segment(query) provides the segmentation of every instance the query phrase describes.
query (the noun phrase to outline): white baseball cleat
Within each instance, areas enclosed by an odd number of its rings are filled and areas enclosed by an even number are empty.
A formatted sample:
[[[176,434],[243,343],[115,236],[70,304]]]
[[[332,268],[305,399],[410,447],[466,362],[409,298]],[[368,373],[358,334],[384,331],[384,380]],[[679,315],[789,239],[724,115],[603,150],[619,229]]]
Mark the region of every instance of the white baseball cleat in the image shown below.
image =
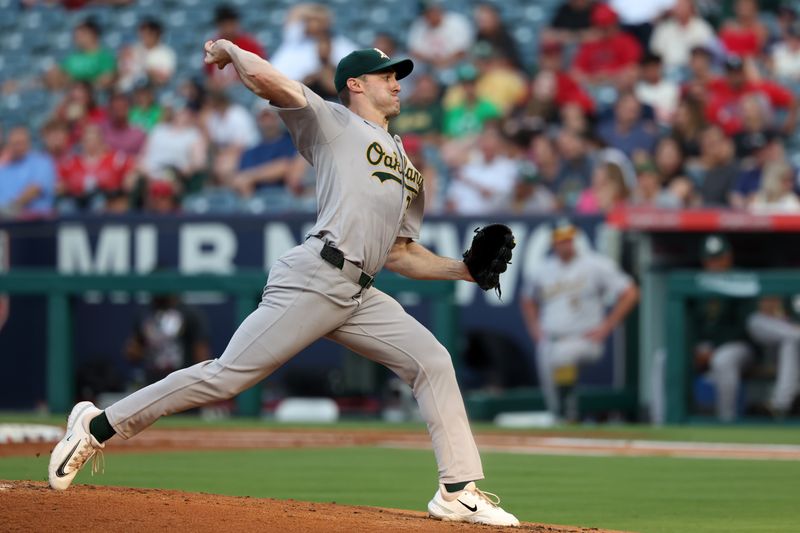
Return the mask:
[[[79,470],[99,452],[101,458],[104,444],[98,442],[89,432],[89,421],[102,412],[90,402],[86,401],[79,403],[74,406],[68,418],[65,436],[57,443],[51,454],[48,471],[49,483],[52,488],[58,490],[67,490]],[[98,470],[96,459],[93,463],[92,473]]]
[[[519,526],[519,520],[513,515],[503,510],[499,505],[500,499],[496,495],[479,490],[474,482],[470,482],[461,492],[449,493],[442,484],[428,505],[428,511],[431,517],[445,521],[458,521],[497,526]]]

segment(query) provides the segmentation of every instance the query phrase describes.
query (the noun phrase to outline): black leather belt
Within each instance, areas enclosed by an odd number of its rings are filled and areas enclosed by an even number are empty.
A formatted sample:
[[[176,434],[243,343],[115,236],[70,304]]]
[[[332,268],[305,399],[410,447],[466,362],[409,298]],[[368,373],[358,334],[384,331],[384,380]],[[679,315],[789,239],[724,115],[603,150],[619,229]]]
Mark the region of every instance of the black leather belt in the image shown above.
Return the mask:
[[[367,289],[373,285],[375,278],[364,272],[355,264],[345,259],[343,252],[337,248],[325,242],[320,251],[320,255],[326,262],[343,271],[344,275],[363,288]],[[311,238],[317,239],[315,236]]]

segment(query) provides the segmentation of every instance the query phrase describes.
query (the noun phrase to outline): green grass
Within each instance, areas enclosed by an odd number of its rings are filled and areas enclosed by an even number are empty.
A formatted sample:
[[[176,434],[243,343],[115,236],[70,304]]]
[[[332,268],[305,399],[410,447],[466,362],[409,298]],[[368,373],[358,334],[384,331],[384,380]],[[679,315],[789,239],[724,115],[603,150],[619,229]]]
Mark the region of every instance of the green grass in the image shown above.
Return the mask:
[[[796,531],[800,516],[797,505],[800,462],[772,461],[710,460],[663,458],[561,457],[484,453],[484,466],[489,478],[481,486],[502,496],[504,507],[518,515],[521,520],[647,532],[746,532]],[[106,455],[106,474],[91,477],[87,469],[80,474],[77,482],[142,487],[153,487],[225,494],[295,499],[423,510],[436,485],[436,472],[432,452],[367,448],[270,450],[223,452],[179,452],[144,454],[114,454],[113,445]],[[0,478],[45,480],[47,456],[0,458]]]
[[[625,439],[645,439],[675,441],[778,444],[800,444],[800,426],[791,424],[733,425],[693,425],[658,427],[643,425],[628,425],[564,426],[552,429],[527,429],[521,430],[503,429],[486,422],[472,422],[473,431],[483,432],[538,435],[545,436],[553,434]],[[166,428],[240,428],[244,429],[295,428],[359,430],[406,431],[425,431],[424,424],[409,423],[389,424],[379,421],[344,421],[333,425],[283,424],[251,418],[236,418],[207,422],[193,416],[173,416],[158,421],[155,427]],[[65,415],[38,415],[27,413],[0,413],[0,423],[35,423],[65,425]]]

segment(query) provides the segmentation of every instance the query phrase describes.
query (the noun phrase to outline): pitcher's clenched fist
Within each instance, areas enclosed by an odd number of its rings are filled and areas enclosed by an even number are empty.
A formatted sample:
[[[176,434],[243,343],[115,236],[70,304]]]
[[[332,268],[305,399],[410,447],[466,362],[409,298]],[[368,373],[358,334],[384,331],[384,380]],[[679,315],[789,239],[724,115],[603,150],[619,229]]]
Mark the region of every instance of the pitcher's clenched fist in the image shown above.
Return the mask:
[[[220,39],[218,40],[210,40],[206,41],[204,46],[205,52],[205,56],[204,60],[207,65],[215,64],[220,69],[222,69],[232,61],[227,47],[233,43],[225,39]]]

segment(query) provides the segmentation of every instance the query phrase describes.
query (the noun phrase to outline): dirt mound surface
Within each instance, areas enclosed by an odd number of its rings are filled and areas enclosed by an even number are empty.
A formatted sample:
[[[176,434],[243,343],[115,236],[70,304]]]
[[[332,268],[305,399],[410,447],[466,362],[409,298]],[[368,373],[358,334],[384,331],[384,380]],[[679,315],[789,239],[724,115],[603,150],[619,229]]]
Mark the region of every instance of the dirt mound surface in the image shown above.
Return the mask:
[[[25,481],[0,481],[0,523],[4,532],[48,531],[65,528],[89,532],[174,531],[210,532],[227,531],[248,532],[252,531],[289,533],[310,532],[352,533],[361,531],[475,533],[511,530],[504,528],[439,522],[431,519],[421,512],[285,500],[225,496],[162,490],[77,485],[64,492],[51,490],[45,483]],[[549,533],[598,532],[602,530],[526,523],[514,531]]]

